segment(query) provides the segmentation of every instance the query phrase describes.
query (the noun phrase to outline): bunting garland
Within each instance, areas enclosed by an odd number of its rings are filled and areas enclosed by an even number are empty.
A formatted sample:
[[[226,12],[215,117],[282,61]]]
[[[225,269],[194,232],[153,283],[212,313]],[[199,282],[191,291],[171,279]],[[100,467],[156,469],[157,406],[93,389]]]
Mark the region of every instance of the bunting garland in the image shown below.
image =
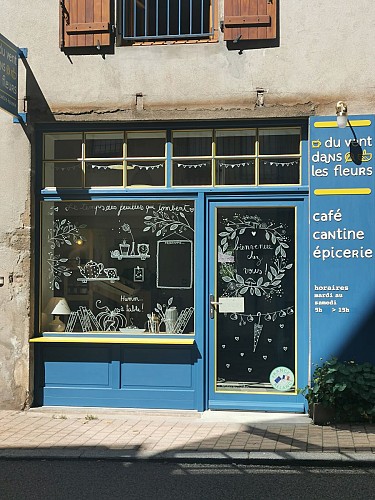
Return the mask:
[[[264,162],[265,165],[267,165],[279,167],[292,166],[299,165],[299,160],[293,160],[295,161],[283,162],[265,161]]]

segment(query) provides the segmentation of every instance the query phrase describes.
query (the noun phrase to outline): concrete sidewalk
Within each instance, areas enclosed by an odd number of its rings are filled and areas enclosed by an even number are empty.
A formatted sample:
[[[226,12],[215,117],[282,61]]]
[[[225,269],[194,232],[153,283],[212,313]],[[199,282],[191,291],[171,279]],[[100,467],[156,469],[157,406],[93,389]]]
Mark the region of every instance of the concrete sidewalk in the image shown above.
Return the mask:
[[[203,413],[184,411],[159,411],[89,408],[46,407],[22,411],[12,411],[0,410],[0,459],[10,458],[91,459],[135,460],[214,461],[258,463],[282,462],[317,463],[360,464],[375,465],[375,425],[342,425],[321,427],[313,425],[307,415],[279,413],[208,411]]]

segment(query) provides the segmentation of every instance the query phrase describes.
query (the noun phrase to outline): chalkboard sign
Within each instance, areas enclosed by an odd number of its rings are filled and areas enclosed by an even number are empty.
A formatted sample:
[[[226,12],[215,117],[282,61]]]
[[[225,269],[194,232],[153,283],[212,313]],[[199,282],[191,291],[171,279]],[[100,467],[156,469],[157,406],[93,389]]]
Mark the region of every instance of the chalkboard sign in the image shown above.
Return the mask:
[[[295,373],[295,207],[239,207],[234,208],[218,208],[217,213],[217,287],[218,297],[236,297],[245,299],[243,312],[217,313],[217,350],[216,354],[217,372],[216,391],[252,392],[277,390],[270,385],[270,374],[276,367],[283,366]]]
[[[192,241],[186,240],[181,240],[174,239],[172,240],[162,240],[157,242],[157,288],[184,289],[188,289],[192,288],[193,280],[193,250]]]

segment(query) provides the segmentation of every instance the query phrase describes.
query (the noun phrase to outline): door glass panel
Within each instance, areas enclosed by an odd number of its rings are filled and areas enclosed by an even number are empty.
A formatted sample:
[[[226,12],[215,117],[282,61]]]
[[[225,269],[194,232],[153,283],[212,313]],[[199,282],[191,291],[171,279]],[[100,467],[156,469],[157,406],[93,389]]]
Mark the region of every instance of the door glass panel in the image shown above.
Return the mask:
[[[295,241],[295,207],[284,207],[243,207],[217,208],[216,241],[216,300],[219,304],[216,316],[216,357],[216,392],[273,393],[281,391],[294,393],[296,316],[295,311],[296,282]]]

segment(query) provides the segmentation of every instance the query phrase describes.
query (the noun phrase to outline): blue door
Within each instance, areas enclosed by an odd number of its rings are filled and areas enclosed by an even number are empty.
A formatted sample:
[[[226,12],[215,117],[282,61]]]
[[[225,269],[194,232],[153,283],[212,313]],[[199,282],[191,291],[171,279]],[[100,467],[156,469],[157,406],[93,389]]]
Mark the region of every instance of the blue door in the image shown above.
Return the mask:
[[[208,255],[209,279],[209,309],[208,329],[209,335],[208,406],[213,409],[233,409],[275,411],[304,411],[304,398],[297,394],[297,389],[306,385],[308,370],[308,240],[307,203],[303,197],[265,199],[258,201],[243,199],[209,202],[209,224],[210,230]]]

